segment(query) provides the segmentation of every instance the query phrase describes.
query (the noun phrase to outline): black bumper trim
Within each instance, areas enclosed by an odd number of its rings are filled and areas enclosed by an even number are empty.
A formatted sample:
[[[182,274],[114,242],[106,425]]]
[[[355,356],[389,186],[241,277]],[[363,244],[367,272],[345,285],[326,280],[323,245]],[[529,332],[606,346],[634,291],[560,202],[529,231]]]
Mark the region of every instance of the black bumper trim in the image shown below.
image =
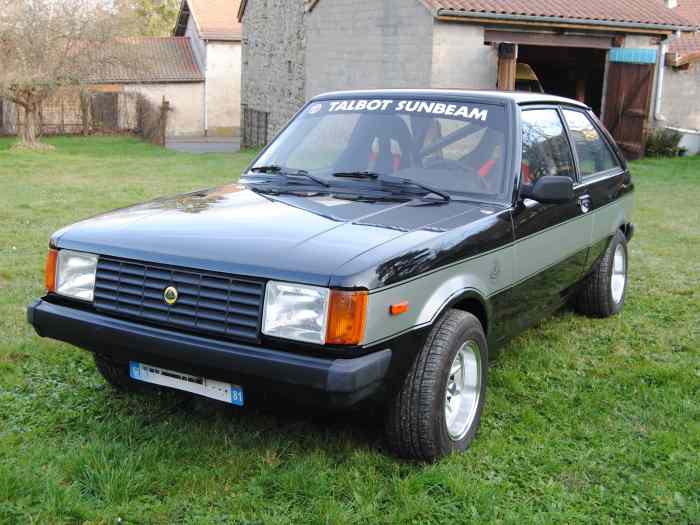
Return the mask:
[[[40,336],[60,340],[91,351],[98,351],[106,346],[137,355],[146,348],[149,354],[190,364],[240,374],[264,378],[276,382],[311,388],[331,393],[348,394],[366,392],[383,380],[388,370],[392,354],[391,350],[387,349],[352,359],[326,358],[299,355],[286,352],[206,338],[138,324],[40,300],[27,307],[27,320]]]

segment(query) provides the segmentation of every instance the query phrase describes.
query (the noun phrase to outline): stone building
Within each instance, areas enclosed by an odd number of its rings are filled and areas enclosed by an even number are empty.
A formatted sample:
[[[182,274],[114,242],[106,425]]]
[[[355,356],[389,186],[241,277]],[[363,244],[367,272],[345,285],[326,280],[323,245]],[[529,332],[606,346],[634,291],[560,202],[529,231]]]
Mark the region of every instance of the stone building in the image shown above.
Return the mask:
[[[175,37],[189,37],[196,61],[202,72],[203,78],[203,92],[200,99],[201,103],[204,135],[215,136],[239,136],[241,117],[241,26],[237,18],[240,0],[183,0],[174,33]]]
[[[342,89],[422,87],[430,88],[514,89],[518,62],[532,67],[547,92],[584,100],[601,116],[631,158],[642,155],[645,131],[653,122],[653,101],[665,40],[677,32],[696,31],[695,25],[659,0],[629,0],[625,2],[564,0],[555,3],[545,0],[302,0],[242,0],[238,16],[243,25],[242,75],[243,141],[249,145],[266,143],[306,100],[322,92]]]

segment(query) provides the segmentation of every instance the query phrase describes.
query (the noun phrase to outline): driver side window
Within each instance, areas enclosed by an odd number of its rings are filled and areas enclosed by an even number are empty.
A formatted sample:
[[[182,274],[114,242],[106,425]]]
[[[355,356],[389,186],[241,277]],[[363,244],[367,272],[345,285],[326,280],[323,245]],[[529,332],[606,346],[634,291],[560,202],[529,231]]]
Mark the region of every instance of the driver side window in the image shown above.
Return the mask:
[[[522,111],[522,137],[523,145],[521,175],[523,184],[532,184],[542,176],[564,176],[575,180],[575,170],[573,157],[565,129],[556,109],[534,109]]]

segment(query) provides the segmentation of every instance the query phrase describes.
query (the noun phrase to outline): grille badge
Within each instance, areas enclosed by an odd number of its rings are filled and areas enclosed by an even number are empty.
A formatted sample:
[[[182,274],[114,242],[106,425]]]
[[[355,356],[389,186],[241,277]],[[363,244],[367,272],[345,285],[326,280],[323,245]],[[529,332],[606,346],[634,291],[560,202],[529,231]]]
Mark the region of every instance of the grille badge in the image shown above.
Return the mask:
[[[175,304],[178,300],[179,296],[178,290],[174,286],[170,286],[164,290],[163,296],[166,303],[171,306]]]

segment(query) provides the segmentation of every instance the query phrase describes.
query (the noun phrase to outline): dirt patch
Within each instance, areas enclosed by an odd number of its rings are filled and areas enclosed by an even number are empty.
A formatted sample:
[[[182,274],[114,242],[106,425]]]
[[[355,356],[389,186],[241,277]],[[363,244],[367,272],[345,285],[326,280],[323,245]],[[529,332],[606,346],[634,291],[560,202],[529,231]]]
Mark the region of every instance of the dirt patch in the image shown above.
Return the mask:
[[[31,145],[23,143],[17,143],[11,146],[11,150],[15,151],[24,152],[22,151],[31,152],[47,152],[55,150],[55,147],[52,145],[42,143],[38,143]]]

